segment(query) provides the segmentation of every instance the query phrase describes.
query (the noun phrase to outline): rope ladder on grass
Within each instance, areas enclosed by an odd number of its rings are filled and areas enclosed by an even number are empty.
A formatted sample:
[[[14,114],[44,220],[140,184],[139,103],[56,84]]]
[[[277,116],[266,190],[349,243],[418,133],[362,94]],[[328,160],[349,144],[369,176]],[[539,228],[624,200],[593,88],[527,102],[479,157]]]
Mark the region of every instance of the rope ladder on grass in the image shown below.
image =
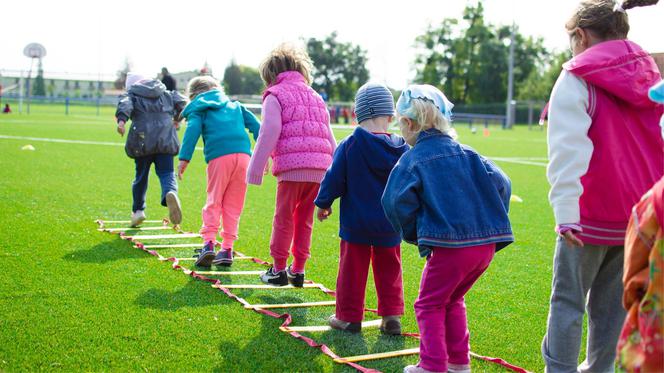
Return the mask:
[[[377,372],[376,370],[360,366],[357,362],[385,359],[419,354],[419,348],[414,348],[378,353],[344,357],[340,357],[327,346],[299,333],[306,332],[314,332],[327,331],[331,329],[328,325],[312,326],[299,326],[291,325],[292,321],[291,315],[287,313],[277,313],[271,310],[280,309],[318,307],[335,307],[335,300],[325,301],[276,304],[251,304],[231,291],[235,289],[264,289],[278,291],[286,291],[290,289],[300,289],[290,285],[279,287],[260,284],[225,284],[219,279],[212,278],[207,276],[219,275],[228,276],[257,276],[265,270],[247,271],[196,271],[191,268],[184,267],[181,263],[195,261],[195,258],[164,257],[154,249],[201,247],[200,243],[178,243],[177,240],[201,237],[199,234],[181,231],[178,226],[170,226],[168,219],[160,220],[147,220],[142,223],[159,225],[134,228],[126,227],[131,221],[119,220],[99,220],[95,221],[99,226],[97,230],[118,235],[123,239],[131,242],[134,246],[164,262],[170,262],[172,268],[199,280],[211,283],[213,288],[218,289],[230,298],[242,304],[244,308],[274,318],[283,320],[279,330],[293,337],[301,340],[309,346],[318,349],[324,354],[333,359],[335,363],[344,364],[354,368],[361,372]],[[531,373],[526,370],[500,359],[479,355],[471,352],[471,357],[481,360],[497,364],[509,370],[520,373]],[[303,288],[310,289],[317,289],[334,298],[335,292],[322,284],[306,279]],[[234,260],[249,261],[268,268],[271,264],[261,259],[245,255],[234,250]],[[375,328],[380,326],[380,319],[362,322],[362,328]],[[170,243],[145,244],[144,241],[167,240]],[[406,337],[419,338],[418,333],[402,333]],[[176,233],[156,234],[148,234],[153,231],[170,231]],[[128,231],[140,233],[136,235],[127,235]],[[367,312],[377,313],[375,309],[366,309]],[[116,227],[106,227],[110,224],[115,225],[125,225]]]

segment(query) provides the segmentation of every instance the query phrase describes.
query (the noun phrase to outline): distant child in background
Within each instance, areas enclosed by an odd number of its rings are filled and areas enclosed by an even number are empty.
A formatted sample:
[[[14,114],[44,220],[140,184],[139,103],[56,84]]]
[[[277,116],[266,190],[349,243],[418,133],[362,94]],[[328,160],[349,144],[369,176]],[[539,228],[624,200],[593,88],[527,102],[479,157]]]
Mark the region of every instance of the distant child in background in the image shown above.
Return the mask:
[[[404,313],[404,306],[400,246],[401,238],[387,220],[380,201],[391,170],[404,152],[410,149],[401,136],[388,134],[388,127],[394,116],[393,96],[387,87],[381,84],[367,83],[358,90],[355,100],[359,125],[350,136],[341,142],[335,152],[332,164],[325,175],[315,203],[318,207],[318,220],[323,221],[332,214],[332,204],[336,198],[341,198],[340,210],[340,254],[336,293],[336,312],[328,319],[332,328],[359,333],[364,315],[366,285],[369,267],[371,262],[378,298],[378,313],[383,319],[380,331],[393,336],[401,334],[400,316]]]
[[[186,99],[176,91],[167,91],[165,86],[158,80],[145,78],[138,74],[128,73],[126,79],[125,88],[127,92],[121,96],[116,110],[117,130],[120,135],[124,136],[126,122],[131,118],[131,124],[127,138],[125,148],[126,154],[135,160],[136,170],[132,188],[133,200],[131,226],[136,227],[146,219],[144,211],[146,207],[145,199],[148,185],[149,171],[153,163],[161,184],[161,204],[168,207],[170,223],[177,225],[181,223],[182,217],[180,202],[177,193],[177,184],[173,164],[173,157],[178,154],[180,144],[176,131],[180,114],[186,103]]]
[[[191,79],[188,85],[188,94],[191,101],[181,115],[188,120],[179,157],[178,176],[182,177],[190,161],[199,138],[203,137],[205,160],[207,164],[207,200],[202,212],[203,225],[200,232],[203,238],[204,244],[196,261],[197,266],[208,267],[212,265],[230,266],[233,261],[233,246],[238,237],[239,221],[244,205],[247,186],[246,175],[251,153],[251,144],[246,129],[250,131],[256,140],[258,136],[260,124],[257,118],[238,102],[232,101],[224,94],[219,82],[210,76],[202,76]],[[220,224],[220,218],[223,225],[222,236],[223,240],[220,245],[216,239]],[[215,246],[222,246],[219,251],[215,253]]]
[[[306,262],[310,254],[315,198],[326,170],[331,163],[336,142],[329,123],[329,116],[323,99],[310,87],[312,63],[305,51],[284,44],[274,49],[261,65],[261,75],[267,86],[263,96],[262,126],[247,173],[247,182],[260,186],[270,155],[274,161],[272,170],[278,181],[275,212],[270,243],[270,253],[274,264],[261,277],[262,282],[276,286],[284,286],[290,284],[303,287]],[[293,255],[293,263],[287,267],[289,249]]]
[[[3,109],[3,114],[7,114],[11,113],[11,109],[9,104],[7,103]]]
[[[511,187],[510,180],[494,163],[478,154],[474,149],[454,141],[450,120],[452,105],[440,90],[430,85],[410,85],[403,91],[397,103],[397,112],[402,135],[413,148],[404,154],[391,172],[381,201],[388,220],[405,241],[418,246],[420,254],[426,261],[422,276],[419,295],[414,306],[420,333],[420,360],[417,366],[407,366],[403,372],[470,372],[469,339],[464,296],[488,267],[496,252],[514,241],[508,214]]]
[[[623,307],[628,311],[618,343],[617,352],[617,362],[620,368],[628,372],[664,372],[664,292],[664,176],[645,194],[633,209],[627,230],[625,246]],[[654,101],[664,105],[664,80],[650,90],[650,97]],[[659,121],[664,139],[664,115]]]
[[[553,277],[547,331],[542,343],[542,353],[548,372],[612,372],[614,368],[616,345],[625,313],[621,303],[625,232],[632,207],[641,197],[664,174],[664,152],[658,124],[662,108],[648,99],[648,89],[662,79],[651,56],[634,42],[627,40],[629,25],[625,9],[651,4],[657,1],[628,0],[618,4],[611,0],[589,0],[582,2],[566,25],[574,58],[566,63],[552,91],[549,107],[547,176],[551,187],[549,195],[559,236],[553,260]],[[578,365],[586,309],[588,317],[587,357]]]

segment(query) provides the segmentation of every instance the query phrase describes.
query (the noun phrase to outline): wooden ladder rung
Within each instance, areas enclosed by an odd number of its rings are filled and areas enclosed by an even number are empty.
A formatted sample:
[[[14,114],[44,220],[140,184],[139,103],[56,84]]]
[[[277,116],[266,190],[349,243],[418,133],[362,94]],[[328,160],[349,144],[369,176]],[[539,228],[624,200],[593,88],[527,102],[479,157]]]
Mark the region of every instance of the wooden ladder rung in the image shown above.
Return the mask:
[[[297,303],[277,304],[257,304],[245,305],[244,308],[249,309],[265,309],[288,308],[297,308],[312,307],[333,306],[337,303],[333,299],[332,301],[310,302]]]
[[[143,235],[129,236],[125,236],[125,238],[135,240],[142,240],[165,239],[173,239],[192,238],[201,237],[200,234],[194,233],[183,233],[181,234],[176,234],[154,235]]]
[[[280,327],[280,330],[287,332],[319,332],[333,330],[329,325],[321,325],[319,326],[294,326]],[[362,322],[362,328],[377,327],[381,326],[382,319],[373,320]]]
[[[379,353],[353,356],[334,359],[334,362],[339,363],[358,362],[370,360],[374,360],[404,356],[411,355],[419,354],[419,348],[413,348],[409,349]]]

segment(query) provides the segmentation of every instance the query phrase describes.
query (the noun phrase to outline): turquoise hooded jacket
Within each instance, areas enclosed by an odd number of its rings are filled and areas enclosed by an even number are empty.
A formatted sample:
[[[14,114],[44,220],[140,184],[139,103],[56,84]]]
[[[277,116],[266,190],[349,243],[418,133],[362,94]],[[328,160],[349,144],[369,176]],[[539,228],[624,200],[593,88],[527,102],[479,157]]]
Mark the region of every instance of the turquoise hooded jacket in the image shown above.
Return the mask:
[[[180,160],[190,161],[199,138],[203,136],[205,162],[208,163],[214,159],[225,155],[237,153],[245,153],[251,155],[251,143],[246,130],[247,128],[252,134],[255,141],[258,137],[260,124],[257,118],[240,103],[236,101],[231,101],[222,91],[214,89],[197,95],[186,107],[182,113],[183,117],[187,119],[187,125],[179,155]]]

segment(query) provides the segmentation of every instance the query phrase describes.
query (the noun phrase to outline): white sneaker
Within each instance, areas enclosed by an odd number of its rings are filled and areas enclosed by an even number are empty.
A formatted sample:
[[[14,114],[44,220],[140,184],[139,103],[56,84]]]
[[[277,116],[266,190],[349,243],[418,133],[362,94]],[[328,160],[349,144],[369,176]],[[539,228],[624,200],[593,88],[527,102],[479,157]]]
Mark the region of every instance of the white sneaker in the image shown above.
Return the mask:
[[[143,210],[137,210],[132,214],[131,219],[131,227],[138,227],[146,218],[145,214]]]
[[[405,373],[444,373],[442,372],[435,372],[429,371],[416,365],[408,365],[410,366],[406,366],[403,371]]]
[[[456,364],[448,363],[448,372],[451,373],[471,373],[471,369],[469,364]]]
[[[176,225],[180,224],[182,220],[182,214],[180,202],[178,196],[173,192],[168,192],[165,197],[166,202],[169,212],[169,219],[172,225]]]

